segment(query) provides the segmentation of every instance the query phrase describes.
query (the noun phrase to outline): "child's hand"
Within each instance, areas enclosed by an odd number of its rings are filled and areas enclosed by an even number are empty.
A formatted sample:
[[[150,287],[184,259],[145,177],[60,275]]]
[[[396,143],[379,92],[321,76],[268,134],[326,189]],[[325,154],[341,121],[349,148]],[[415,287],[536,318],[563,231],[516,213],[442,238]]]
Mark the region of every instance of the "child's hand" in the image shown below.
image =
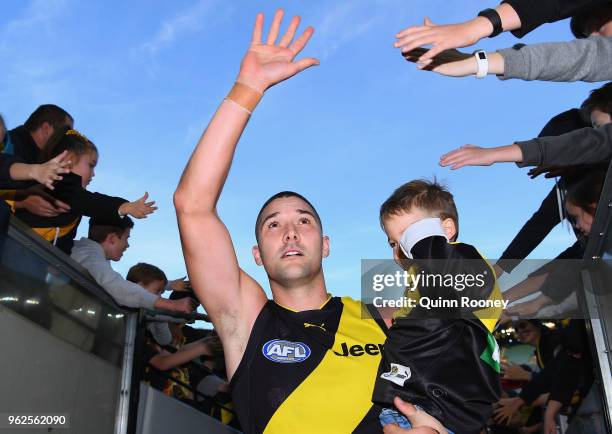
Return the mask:
[[[144,192],[146,193],[139,199],[137,201],[124,203],[119,208],[119,213],[122,215],[126,215],[128,214],[133,217],[138,219],[145,218],[159,208],[155,206],[155,201],[147,202],[146,201],[148,197],[148,192]]]
[[[383,430],[385,434],[399,434],[403,433],[420,434],[448,434],[448,432],[439,421],[424,411],[418,409],[413,405],[402,400],[398,396],[394,400],[394,404],[398,410],[406,416],[412,426],[412,429],[406,429],[400,428],[395,424],[386,424]]]
[[[488,166],[496,162],[494,153],[492,149],[483,148],[473,145],[468,144],[443,155],[440,159],[440,165],[444,167],[447,166],[451,166],[451,171],[466,166]]]
[[[70,173],[69,165],[72,162],[65,160],[68,152],[65,151],[43,164],[35,164],[31,165],[31,178],[53,191],[53,182],[63,179],[62,178],[61,174]]]
[[[185,277],[169,281],[168,285],[173,291],[186,292],[192,292],[192,289],[191,284],[189,280],[185,280],[186,276]]]

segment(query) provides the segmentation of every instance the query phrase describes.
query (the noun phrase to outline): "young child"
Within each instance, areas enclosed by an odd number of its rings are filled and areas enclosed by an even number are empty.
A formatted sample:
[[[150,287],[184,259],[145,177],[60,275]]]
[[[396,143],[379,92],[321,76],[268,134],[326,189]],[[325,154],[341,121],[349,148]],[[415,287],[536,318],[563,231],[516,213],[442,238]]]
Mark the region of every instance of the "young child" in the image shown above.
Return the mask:
[[[156,210],[155,202],[147,202],[148,194],[133,202],[129,202],[125,199],[87,191],[86,187],[91,181],[95,174],[94,170],[98,160],[98,152],[96,146],[84,136],[77,131],[72,129],[59,130],[57,135],[50,140],[48,153],[53,157],[67,152],[67,158],[70,162],[70,172],[63,175],[63,179],[54,182],[52,190],[47,193],[70,206],[70,211],[53,217],[45,217],[33,214],[24,209],[17,210],[15,214],[41,236],[54,244],[66,253],[70,253],[78,225],[82,215],[104,219],[119,215],[124,216],[129,215],[136,218],[144,218]]]
[[[502,309],[477,310],[463,307],[453,308],[428,309],[418,304],[408,312],[402,309],[394,314],[394,321],[389,330],[373,394],[373,402],[384,408],[380,416],[381,424],[396,423],[403,428],[410,428],[408,420],[393,408],[394,398],[398,397],[414,404],[436,418],[451,432],[463,434],[478,434],[485,425],[500,394],[499,353],[496,341],[491,334]],[[473,300],[502,299],[492,269],[473,246],[455,242],[458,232],[458,217],[452,194],[435,182],[416,180],[402,185],[381,205],[380,220],[396,260],[409,273],[431,275],[481,275],[482,284],[464,288],[457,285],[444,286],[439,282],[430,286],[419,284],[417,298],[456,300],[460,297],[468,297]]]

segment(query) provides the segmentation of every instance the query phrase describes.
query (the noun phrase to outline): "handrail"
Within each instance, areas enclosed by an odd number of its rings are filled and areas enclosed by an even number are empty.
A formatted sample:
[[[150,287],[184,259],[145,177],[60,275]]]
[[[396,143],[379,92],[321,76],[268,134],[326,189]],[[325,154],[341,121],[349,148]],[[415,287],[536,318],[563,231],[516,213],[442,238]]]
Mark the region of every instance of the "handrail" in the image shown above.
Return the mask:
[[[119,305],[91,276],[87,270],[62,251],[54,246],[34,232],[31,228],[17,218],[11,215],[9,220],[8,235],[33,250],[56,268],[67,275],[82,287],[99,299],[111,305],[114,309],[126,314],[136,310]]]
[[[195,312],[191,313],[186,313],[174,311],[164,310],[156,310],[144,309],[145,313],[152,316],[148,321],[153,322],[158,321],[163,322],[167,322],[167,319],[160,318],[156,321],[155,316],[161,315],[174,318],[181,319],[186,319],[189,323],[198,320],[200,321],[211,322],[208,315]]]

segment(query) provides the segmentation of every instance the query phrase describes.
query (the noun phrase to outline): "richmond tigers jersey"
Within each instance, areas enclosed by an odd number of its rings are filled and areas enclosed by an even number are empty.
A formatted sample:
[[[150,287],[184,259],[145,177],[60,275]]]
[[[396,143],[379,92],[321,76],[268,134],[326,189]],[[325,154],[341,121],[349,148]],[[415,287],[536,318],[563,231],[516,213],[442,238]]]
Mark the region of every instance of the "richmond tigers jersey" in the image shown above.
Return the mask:
[[[385,337],[384,324],[373,319],[361,303],[348,298],[331,297],[319,310],[296,312],[269,301],[263,308],[254,325],[243,357],[231,381],[233,401],[240,421],[245,433],[339,434],[346,433],[383,433],[378,418],[380,410],[372,405],[371,398]]]

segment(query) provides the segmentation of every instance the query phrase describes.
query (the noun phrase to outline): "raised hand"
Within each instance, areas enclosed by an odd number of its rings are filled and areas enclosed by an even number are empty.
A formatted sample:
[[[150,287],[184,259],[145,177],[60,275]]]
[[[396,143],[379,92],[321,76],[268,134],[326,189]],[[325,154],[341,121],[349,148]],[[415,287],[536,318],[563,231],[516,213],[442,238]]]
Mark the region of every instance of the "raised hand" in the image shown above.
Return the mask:
[[[139,199],[137,201],[124,203],[119,208],[119,213],[122,215],[126,215],[128,214],[135,218],[142,219],[140,218],[145,218],[159,208],[155,206],[155,201],[147,202],[148,196],[148,192],[144,192],[146,193]]]
[[[31,174],[32,178],[49,189],[53,191],[53,182],[63,179],[61,175],[70,172],[69,166],[71,162],[65,159],[69,151],[64,151],[60,154],[43,164],[37,164],[31,165],[32,169]]]
[[[277,41],[284,13],[283,9],[278,9],[275,14],[266,41],[262,43],[262,38],[264,15],[260,12],[256,18],[250,46],[242,61],[237,81],[248,86],[261,93],[270,87],[312,66],[320,64],[317,59],[309,57],[294,61],[295,57],[301,52],[314,32],[313,28],[309,26],[298,38],[294,40],[300,21],[299,15],[293,17],[286,32],[278,42]]]
[[[489,35],[493,30],[492,26],[487,19],[480,17],[467,22],[458,24],[438,25],[434,24],[427,16],[424,20],[423,25],[411,26],[397,33],[395,36],[398,40],[394,43],[394,47],[399,48],[402,53],[406,53],[416,48],[431,44],[431,49],[423,53],[418,59],[419,62],[424,62],[435,57],[438,54],[447,49],[466,47],[474,44],[482,38]]]

